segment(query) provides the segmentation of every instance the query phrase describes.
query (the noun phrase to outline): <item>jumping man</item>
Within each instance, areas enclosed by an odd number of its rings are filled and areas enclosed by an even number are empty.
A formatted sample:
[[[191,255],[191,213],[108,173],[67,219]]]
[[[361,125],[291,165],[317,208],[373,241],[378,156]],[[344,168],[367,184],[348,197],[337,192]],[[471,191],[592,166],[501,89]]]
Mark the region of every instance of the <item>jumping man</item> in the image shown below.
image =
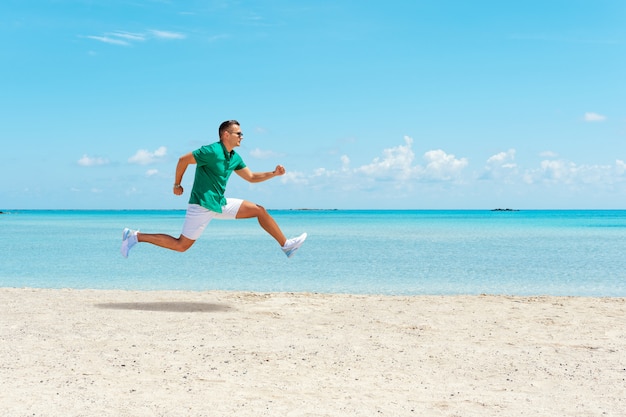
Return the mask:
[[[139,242],[145,242],[175,251],[183,252],[190,248],[199,237],[212,219],[237,219],[256,218],[262,228],[276,240],[287,257],[293,256],[307,237],[306,233],[291,239],[286,239],[278,225],[264,207],[245,200],[233,198],[225,198],[224,194],[229,177],[233,171],[250,183],[262,182],[285,173],[285,168],[280,164],[271,172],[252,172],[233,149],[240,145],[243,135],[238,121],[230,120],[222,123],[219,128],[219,141],[202,147],[179,158],[176,168],[173,190],[174,195],[182,195],[184,190],[181,184],[186,169],[191,164],[196,164],[195,175],[184,224],[180,237],[176,238],[166,234],[148,234],[126,228],[123,231],[121,254],[126,257],[133,246]]]

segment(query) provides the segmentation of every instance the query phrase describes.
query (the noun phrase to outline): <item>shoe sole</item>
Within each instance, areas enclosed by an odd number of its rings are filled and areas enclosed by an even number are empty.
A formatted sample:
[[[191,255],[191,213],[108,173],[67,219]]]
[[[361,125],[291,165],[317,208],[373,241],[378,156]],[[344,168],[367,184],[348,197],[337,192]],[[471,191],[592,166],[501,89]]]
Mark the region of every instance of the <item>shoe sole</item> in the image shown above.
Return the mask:
[[[286,254],[288,258],[291,258],[295,253],[302,245],[306,239],[308,235],[305,233],[304,233],[300,236],[302,236],[302,241],[295,247],[289,251],[284,253]]]
[[[128,239],[131,233],[131,231],[128,227],[123,230],[122,241],[122,245],[120,250],[121,254],[124,258],[128,258],[128,253],[129,251],[127,245],[128,247]]]

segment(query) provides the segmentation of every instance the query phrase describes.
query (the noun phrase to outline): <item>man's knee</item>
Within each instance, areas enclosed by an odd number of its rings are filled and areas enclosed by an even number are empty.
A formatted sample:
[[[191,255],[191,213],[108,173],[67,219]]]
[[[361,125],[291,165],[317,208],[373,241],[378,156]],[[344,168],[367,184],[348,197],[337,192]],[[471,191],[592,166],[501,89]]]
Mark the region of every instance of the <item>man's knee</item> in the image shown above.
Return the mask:
[[[182,235],[178,238],[178,243],[175,249],[176,251],[180,252],[184,252],[186,251],[194,244],[195,240],[192,240],[187,238]]]
[[[260,219],[262,218],[264,219],[270,217],[271,217],[267,210],[262,206],[257,204],[256,206],[257,208],[256,217]]]
[[[249,211],[250,217],[260,217],[266,215],[267,213],[266,209],[262,206],[258,204],[254,203],[249,207]]]

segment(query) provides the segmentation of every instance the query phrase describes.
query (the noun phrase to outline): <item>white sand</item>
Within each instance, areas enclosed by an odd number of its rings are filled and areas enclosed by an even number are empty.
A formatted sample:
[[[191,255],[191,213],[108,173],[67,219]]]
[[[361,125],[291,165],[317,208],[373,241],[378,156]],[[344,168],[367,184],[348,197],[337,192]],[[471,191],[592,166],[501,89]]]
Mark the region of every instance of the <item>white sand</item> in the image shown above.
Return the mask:
[[[0,289],[0,416],[324,416],[626,416],[626,299],[476,296],[433,296],[397,297],[305,294],[269,294],[214,292],[131,292],[119,291]]]

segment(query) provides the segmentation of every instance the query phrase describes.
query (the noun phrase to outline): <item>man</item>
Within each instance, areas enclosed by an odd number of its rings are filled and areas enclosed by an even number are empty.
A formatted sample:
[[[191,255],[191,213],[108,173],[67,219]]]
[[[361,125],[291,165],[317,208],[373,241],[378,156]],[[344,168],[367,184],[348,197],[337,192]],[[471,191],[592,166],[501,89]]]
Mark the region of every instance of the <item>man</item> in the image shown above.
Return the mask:
[[[239,122],[230,120],[222,123],[219,128],[219,141],[202,147],[179,158],[176,169],[173,190],[174,195],[182,195],[184,190],[180,183],[189,164],[196,164],[195,177],[181,235],[177,238],[164,234],[149,234],[125,228],[123,232],[121,252],[124,257],[128,257],[129,250],[139,242],[145,242],[172,250],[183,252],[190,248],[200,236],[212,218],[225,219],[234,219],[257,218],[260,226],[278,242],[287,257],[293,256],[303,243],[307,236],[306,232],[296,238],[286,239],[276,222],[263,207],[245,200],[224,197],[227,181],[233,171],[246,181],[253,183],[265,181],[285,173],[285,168],[279,164],[273,172],[252,172],[233,149],[239,146],[243,137]]]

